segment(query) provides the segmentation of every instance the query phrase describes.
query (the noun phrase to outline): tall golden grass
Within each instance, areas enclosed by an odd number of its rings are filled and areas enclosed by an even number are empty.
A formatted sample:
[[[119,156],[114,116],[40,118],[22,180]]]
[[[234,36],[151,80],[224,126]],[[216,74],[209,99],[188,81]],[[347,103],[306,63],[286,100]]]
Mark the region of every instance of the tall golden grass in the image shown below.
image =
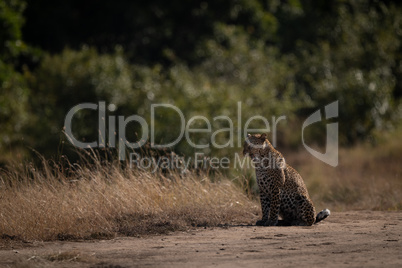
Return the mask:
[[[185,230],[192,226],[217,226],[221,224],[253,224],[260,214],[260,207],[256,193],[256,189],[250,189],[251,183],[247,183],[254,171],[242,170],[235,175],[224,175],[189,172],[185,174],[175,172],[164,174],[121,167],[118,163],[106,164],[94,157],[92,164],[70,165],[70,172],[61,169],[59,164],[43,160],[43,165],[39,169],[32,165],[19,164],[0,172],[0,239],[38,240],[91,239],[112,237],[116,235],[125,235],[132,236],[180,230]],[[333,211],[369,209],[374,210],[398,210],[402,208],[402,141],[397,133],[390,136],[383,135],[376,146],[361,144],[352,148],[340,149],[339,166],[335,168],[322,163],[303,150],[298,152],[283,152],[288,164],[296,168],[305,180],[308,190],[317,210],[327,207]]]
[[[139,235],[185,229],[192,226],[214,226],[222,224],[252,223],[259,210],[256,202],[247,197],[242,189],[227,178],[221,178],[215,182],[205,175],[172,173],[166,175],[129,169],[123,169],[117,165],[102,166],[99,162],[94,165],[82,167],[76,166],[74,172],[68,176],[51,166],[45,161],[40,171],[32,166],[22,166],[1,174],[0,191],[0,235],[26,240],[80,239],[109,237],[116,234],[129,235]]]
[[[339,165],[336,167],[329,166],[321,162],[310,155],[304,150],[296,153],[287,153],[285,156],[288,163],[297,169],[304,179],[309,190],[310,196],[318,209],[327,207],[334,211],[357,210],[398,210],[402,209],[402,139],[402,131],[399,130],[391,133],[380,133],[377,144],[362,143],[350,148],[341,148],[339,152]]]

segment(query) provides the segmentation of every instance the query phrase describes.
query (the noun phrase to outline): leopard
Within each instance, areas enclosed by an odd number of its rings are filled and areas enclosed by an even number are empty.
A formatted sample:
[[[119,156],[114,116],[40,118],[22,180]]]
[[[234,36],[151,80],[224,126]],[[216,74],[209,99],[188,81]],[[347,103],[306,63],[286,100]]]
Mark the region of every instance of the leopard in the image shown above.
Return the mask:
[[[330,209],[324,209],[316,215],[314,204],[310,198],[305,184],[301,176],[296,170],[286,163],[285,159],[281,153],[273,147],[267,138],[267,133],[261,134],[248,134],[244,142],[243,151],[243,155],[251,158],[251,162],[255,168],[256,178],[259,189],[262,214],[262,219],[256,222],[256,226],[310,226],[323,220],[330,215]]]

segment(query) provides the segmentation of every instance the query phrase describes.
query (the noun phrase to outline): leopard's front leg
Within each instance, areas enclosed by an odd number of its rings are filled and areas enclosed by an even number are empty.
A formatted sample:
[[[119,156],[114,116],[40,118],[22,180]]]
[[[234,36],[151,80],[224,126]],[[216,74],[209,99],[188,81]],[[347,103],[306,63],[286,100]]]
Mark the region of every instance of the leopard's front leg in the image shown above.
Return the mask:
[[[260,194],[260,198],[262,213],[262,219],[257,221],[256,224],[258,226],[265,226],[268,220],[269,216],[270,206],[270,202],[269,197],[266,193],[262,192]]]
[[[275,174],[279,176],[275,176],[272,181],[269,188],[270,196],[270,204],[268,221],[266,222],[266,226],[275,226],[278,224],[278,220],[281,201],[280,197],[281,193],[281,190],[284,184],[285,178],[284,170],[283,169],[279,169],[277,174]]]
[[[269,215],[268,220],[265,225],[268,226],[276,226],[278,223],[279,212],[280,206],[280,187],[275,187],[274,185],[271,190],[271,197],[270,202]]]

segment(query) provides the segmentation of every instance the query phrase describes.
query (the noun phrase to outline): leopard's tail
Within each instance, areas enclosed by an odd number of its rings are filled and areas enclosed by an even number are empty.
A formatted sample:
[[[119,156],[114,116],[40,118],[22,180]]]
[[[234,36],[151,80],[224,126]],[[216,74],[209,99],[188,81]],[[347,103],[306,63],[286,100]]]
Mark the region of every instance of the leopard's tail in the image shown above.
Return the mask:
[[[317,223],[323,220],[329,216],[330,215],[330,211],[329,209],[325,209],[323,210],[317,214],[316,218],[315,223]]]

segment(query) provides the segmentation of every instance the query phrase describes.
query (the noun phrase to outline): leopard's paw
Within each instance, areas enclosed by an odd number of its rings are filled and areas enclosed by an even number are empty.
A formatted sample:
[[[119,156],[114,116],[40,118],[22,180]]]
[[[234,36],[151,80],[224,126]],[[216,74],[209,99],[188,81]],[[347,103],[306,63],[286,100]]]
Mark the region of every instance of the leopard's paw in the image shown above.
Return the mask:
[[[265,226],[277,226],[278,224],[278,220],[277,219],[275,220],[269,220],[267,221]]]

